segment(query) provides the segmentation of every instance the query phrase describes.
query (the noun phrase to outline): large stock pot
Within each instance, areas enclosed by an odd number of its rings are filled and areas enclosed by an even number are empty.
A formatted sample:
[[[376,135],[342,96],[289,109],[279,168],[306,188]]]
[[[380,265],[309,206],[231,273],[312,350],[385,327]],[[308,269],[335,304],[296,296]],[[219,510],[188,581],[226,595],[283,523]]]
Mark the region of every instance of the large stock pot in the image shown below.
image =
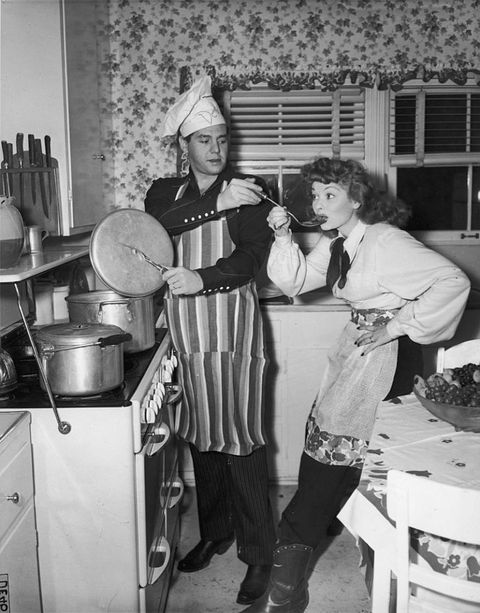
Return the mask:
[[[124,366],[123,345],[132,337],[116,326],[90,323],[64,323],[44,327],[36,332],[36,343],[44,371],[53,394],[64,396],[90,396],[114,389],[123,383],[124,375]],[[46,389],[45,383],[41,377],[41,388]]]
[[[153,347],[155,340],[155,328],[153,299],[152,295],[140,297],[128,297],[109,290],[100,290],[83,293],[73,294],[67,297],[67,302],[70,321],[79,323],[83,322],[104,324],[117,326],[127,333],[131,334],[132,340],[125,343],[124,350],[127,353],[139,352]]]

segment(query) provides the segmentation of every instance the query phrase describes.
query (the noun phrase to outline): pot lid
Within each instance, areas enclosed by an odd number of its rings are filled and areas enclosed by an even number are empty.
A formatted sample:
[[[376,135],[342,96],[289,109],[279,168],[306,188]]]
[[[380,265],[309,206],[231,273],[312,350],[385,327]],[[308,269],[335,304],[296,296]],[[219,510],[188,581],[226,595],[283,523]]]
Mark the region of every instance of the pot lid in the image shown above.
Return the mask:
[[[124,336],[124,332],[119,326],[95,323],[79,323],[67,322],[42,327],[35,335],[37,340],[43,343],[49,344],[55,347],[61,346],[82,347],[96,342],[100,339],[111,337],[115,335],[120,335]]]
[[[138,249],[156,263],[171,267],[173,260],[173,244],[167,232],[160,222],[151,215],[142,210],[126,208],[113,211],[98,222],[91,235],[89,248],[92,265],[96,273],[107,286],[123,296],[145,296],[154,293],[163,286],[162,273],[133,250]]]

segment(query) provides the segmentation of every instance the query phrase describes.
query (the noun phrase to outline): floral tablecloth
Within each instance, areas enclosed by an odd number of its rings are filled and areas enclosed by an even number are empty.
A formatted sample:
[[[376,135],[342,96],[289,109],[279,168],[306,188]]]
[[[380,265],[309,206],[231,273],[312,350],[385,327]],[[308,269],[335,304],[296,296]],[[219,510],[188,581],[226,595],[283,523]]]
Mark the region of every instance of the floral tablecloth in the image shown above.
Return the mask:
[[[411,394],[380,403],[359,486],[340,513],[339,518],[357,538],[357,542],[363,540],[374,550],[391,548],[391,525],[386,508],[386,481],[388,470],[394,468],[449,484],[480,490],[480,434],[458,431],[453,426],[440,420],[424,409],[415,396]],[[461,543],[444,540],[429,534],[417,532],[412,539],[412,547],[431,567],[440,572],[470,581],[480,581],[480,549]],[[384,551],[385,559],[392,553]]]

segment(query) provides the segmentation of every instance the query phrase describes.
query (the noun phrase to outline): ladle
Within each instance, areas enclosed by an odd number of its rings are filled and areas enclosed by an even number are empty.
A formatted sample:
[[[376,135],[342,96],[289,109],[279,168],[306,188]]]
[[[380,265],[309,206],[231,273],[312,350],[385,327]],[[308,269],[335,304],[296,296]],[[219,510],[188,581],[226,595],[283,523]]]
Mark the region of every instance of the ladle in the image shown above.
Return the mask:
[[[301,221],[289,210],[285,206],[278,203],[269,197],[263,194],[259,195],[265,200],[266,200],[272,204],[281,208],[297,223],[301,226],[311,228],[320,226],[322,222],[319,220],[313,220]]]

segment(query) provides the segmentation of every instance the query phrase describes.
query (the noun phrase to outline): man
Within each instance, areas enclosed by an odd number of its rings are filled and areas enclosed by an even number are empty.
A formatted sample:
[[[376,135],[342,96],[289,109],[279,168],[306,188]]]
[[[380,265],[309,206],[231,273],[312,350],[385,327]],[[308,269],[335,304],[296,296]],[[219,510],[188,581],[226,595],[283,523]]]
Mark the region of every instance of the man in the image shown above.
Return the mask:
[[[146,194],[145,210],[159,220],[173,238],[176,262],[163,276],[168,286],[164,302],[168,325],[179,360],[179,370],[185,398],[180,418],[179,436],[190,444],[196,484],[199,525],[201,540],[177,565],[182,572],[194,572],[206,567],[215,553],[224,554],[236,537],[238,557],[249,566],[236,600],[241,604],[250,604],[264,593],[269,580],[275,532],[268,492],[268,477],[263,420],[264,377],[267,361],[264,348],[263,327],[254,278],[265,260],[270,242],[270,233],[266,222],[269,206],[262,200],[263,186],[260,178],[242,176],[227,165],[228,135],[225,120],[211,93],[209,77],[203,77],[181,96],[165,116],[164,136],[177,134],[179,147],[189,160],[188,177],[156,179]]]

